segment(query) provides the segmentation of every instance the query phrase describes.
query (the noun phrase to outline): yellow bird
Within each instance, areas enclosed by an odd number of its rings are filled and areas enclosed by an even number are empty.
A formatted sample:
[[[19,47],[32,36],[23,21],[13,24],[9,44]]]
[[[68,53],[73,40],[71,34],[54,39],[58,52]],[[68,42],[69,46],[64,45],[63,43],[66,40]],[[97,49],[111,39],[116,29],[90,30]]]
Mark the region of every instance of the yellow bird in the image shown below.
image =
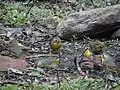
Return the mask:
[[[104,42],[102,42],[97,40],[92,42],[91,40],[89,43],[90,49],[92,52],[92,53],[96,54],[100,54],[104,52],[104,48],[105,46]]]
[[[87,57],[91,55],[92,54],[88,48],[87,48],[83,51],[83,55]]]
[[[59,37],[54,37],[51,41],[50,45],[51,49],[56,50],[58,50],[61,46],[61,41]]]
[[[84,56],[88,57],[93,54],[92,53],[89,49],[90,48],[86,48],[83,53],[83,57]],[[105,55],[101,55],[96,57],[99,58],[102,60],[102,64],[103,63],[105,59],[104,56]]]
[[[100,58],[102,62],[102,64],[105,60],[104,55],[101,55],[96,58]]]

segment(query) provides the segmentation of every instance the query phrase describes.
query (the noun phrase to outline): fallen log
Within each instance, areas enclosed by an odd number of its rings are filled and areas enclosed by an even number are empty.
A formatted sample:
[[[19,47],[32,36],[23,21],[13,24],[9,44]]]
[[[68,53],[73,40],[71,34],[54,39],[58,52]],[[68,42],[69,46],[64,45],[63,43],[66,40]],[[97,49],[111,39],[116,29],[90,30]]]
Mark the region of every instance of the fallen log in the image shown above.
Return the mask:
[[[86,36],[92,38],[110,38],[111,36],[114,38],[115,37],[120,36],[119,33],[115,33],[117,31],[120,29],[120,4],[116,5],[110,6],[104,8],[100,8],[94,9],[88,11],[84,11],[73,13],[65,17],[59,24],[57,28],[57,32],[60,37],[65,40],[71,40],[71,38],[75,37],[77,39],[81,39],[85,37]],[[112,35],[113,33],[115,34],[113,36]]]

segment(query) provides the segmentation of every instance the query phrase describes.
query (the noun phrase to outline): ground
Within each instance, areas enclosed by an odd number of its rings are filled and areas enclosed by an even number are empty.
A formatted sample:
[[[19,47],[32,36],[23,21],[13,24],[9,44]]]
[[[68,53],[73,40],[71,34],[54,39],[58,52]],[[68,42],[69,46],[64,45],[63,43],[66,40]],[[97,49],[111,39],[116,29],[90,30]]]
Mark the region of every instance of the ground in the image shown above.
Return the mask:
[[[40,83],[55,84],[62,80],[71,79],[75,79],[80,77],[77,71],[76,67],[74,63],[74,59],[76,55],[80,55],[84,49],[85,42],[83,40],[73,41],[62,41],[62,46],[59,51],[61,53],[57,54],[51,54],[49,44],[51,39],[56,33],[55,28],[56,30],[56,23],[58,23],[58,17],[56,18],[54,22],[55,24],[54,26],[53,24],[44,22],[44,23],[40,21],[41,19],[37,21],[34,16],[34,18],[32,18],[30,22],[27,23],[27,25],[22,25],[18,27],[20,28],[19,30],[17,25],[16,27],[16,23],[20,25],[22,21],[18,21],[17,19],[14,20],[16,21],[11,24],[13,25],[12,27],[9,23],[13,22],[12,21],[10,17],[9,20],[11,20],[11,22],[7,23],[1,23],[2,32],[3,30],[5,35],[2,35],[0,36],[5,38],[1,38],[4,41],[1,41],[2,48],[0,48],[1,50],[1,54],[5,56],[9,56],[13,58],[20,58],[19,55],[21,55],[21,57],[23,56],[29,65],[28,65],[27,69],[23,70],[23,71],[11,69],[9,71],[7,70],[1,71],[1,75],[0,73],[1,79],[1,83],[17,83],[22,85],[25,83],[34,83],[32,82]],[[114,40],[104,40],[102,41],[106,42],[106,47],[104,51],[115,59],[119,61],[119,59],[120,41],[116,39]],[[51,59],[56,59],[54,58],[60,59],[60,63],[59,67],[53,69],[49,68],[40,68],[36,67],[36,60],[43,61]],[[5,41],[6,37],[5,37],[7,35],[10,40],[14,37],[17,41],[17,44],[13,44],[14,47],[11,47],[12,44],[7,45],[3,43]],[[11,33],[10,36],[5,32],[7,32]],[[47,13],[45,13],[46,15],[49,11],[45,9]],[[6,45],[5,49],[2,47]],[[42,10],[40,8],[42,14],[43,7]],[[21,54],[21,49],[22,51],[22,55]],[[47,17],[45,16],[43,15],[43,17]],[[36,7],[32,7],[35,8],[36,10]],[[25,21],[22,22],[26,22],[26,19]],[[24,16],[19,16],[22,17]]]

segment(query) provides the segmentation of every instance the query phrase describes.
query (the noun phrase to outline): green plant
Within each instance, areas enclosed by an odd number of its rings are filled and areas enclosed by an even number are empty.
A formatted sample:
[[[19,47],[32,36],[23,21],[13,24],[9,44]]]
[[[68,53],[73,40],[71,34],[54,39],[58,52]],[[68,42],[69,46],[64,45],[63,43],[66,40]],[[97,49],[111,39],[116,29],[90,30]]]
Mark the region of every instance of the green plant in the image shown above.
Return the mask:
[[[10,10],[9,12],[8,10],[6,17],[5,15],[4,20],[8,21],[9,23],[16,26],[20,25],[24,25],[27,21],[27,20],[26,16],[24,12],[20,12],[17,10]]]
[[[60,87],[59,88],[57,84],[53,85],[47,84],[46,83],[40,84],[33,84],[28,86],[24,86],[23,84],[23,86],[15,85],[10,84],[0,85],[0,90],[119,90],[120,88],[120,84],[114,83],[113,86],[114,87],[106,88],[106,84],[107,85],[109,84],[104,81],[106,80],[100,79],[84,78],[79,78],[75,79],[71,79],[73,80],[68,79],[64,80],[60,83]]]
[[[26,16],[26,12],[22,10],[24,9],[22,8],[23,6],[21,4],[9,5],[10,4],[6,5],[6,8],[5,8],[7,12],[6,15],[7,16],[3,19],[5,20],[6,17],[6,21],[8,21],[10,24],[18,26],[19,25],[24,25],[28,20],[28,18]],[[24,8],[25,8],[26,7],[24,7]]]
[[[29,17],[31,21],[36,20],[38,20],[42,23],[51,23],[55,25],[58,25],[60,21],[61,20],[60,15],[61,12],[57,11],[53,12],[55,11],[51,9],[46,9],[44,5],[43,5],[40,7],[34,6],[31,10],[29,14]]]
[[[78,78],[80,79],[75,79],[71,81],[67,82],[69,81],[66,81],[66,80],[61,83],[61,85],[60,90],[106,90],[104,89],[105,85],[105,84],[103,80],[94,79],[90,78]],[[100,83],[102,84],[99,84]]]
[[[31,10],[29,14],[30,14],[29,17],[30,19],[31,17],[31,21],[36,20],[40,20],[38,21],[45,22],[46,24],[48,17],[52,17],[51,11],[43,7],[40,8],[36,6],[34,6]]]
[[[1,10],[0,15],[0,19],[3,20],[3,21],[8,23],[14,26],[20,26],[25,24],[28,20],[27,16],[26,18],[26,13],[23,9],[23,6],[19,3],[15,3],[17,4],[4,4],[4,8],[0,8],[0,12]]]
[[[76,7],[76,11],[79,11],[84,10],[82,11],[96,8],[100,8],[103,7],[101,8],[112,5],[119,4],[119,0],[78,0]]]
[[[7,85],[1,86],[0,89],[5,90],[18,90],[18,85],[14,85],[8,84]]]

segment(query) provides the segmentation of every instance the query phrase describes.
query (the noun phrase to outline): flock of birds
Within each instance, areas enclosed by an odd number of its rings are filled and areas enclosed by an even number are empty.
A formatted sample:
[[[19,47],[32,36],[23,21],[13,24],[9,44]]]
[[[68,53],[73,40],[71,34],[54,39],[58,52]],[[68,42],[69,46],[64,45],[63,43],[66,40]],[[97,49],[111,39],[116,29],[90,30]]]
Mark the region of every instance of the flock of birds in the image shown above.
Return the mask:
[[[100,68],[98,69],[102,68],[102,65],[105,65],[110,72],[114,72],[117,73],[115,72],[119,73],[119,71],[120,71],[118,66],[114,63],[114,58],[109,55],[106,53],[104,47],[105,49],[105,42],[102,42],[98,40],[93,40],[95,41],[89,41],[88,46],[87,45],[83,52],[82,56],[82,60],[78,59],[81,60],[76,62],[78,63],[80,68],[85,67],[87,67],[89,69],[93,69],[98,68],[96,69]],[[56,52],[60,49],[62,45],[61,41],[59,37],[54,37],[51,41],[50,46],[52,50]]]

